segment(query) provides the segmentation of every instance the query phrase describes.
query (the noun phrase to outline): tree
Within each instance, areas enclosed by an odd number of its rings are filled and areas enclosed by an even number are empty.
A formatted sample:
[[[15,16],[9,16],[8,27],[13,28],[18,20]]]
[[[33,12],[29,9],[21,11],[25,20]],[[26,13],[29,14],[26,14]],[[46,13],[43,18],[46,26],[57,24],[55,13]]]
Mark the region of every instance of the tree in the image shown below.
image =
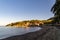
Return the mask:
[[[56,0],[56,1],[52,8],[51,9],[51,10],[54,14],[54,18],[55,16],[54,21],[59,24],[60,16],[60,0]]]

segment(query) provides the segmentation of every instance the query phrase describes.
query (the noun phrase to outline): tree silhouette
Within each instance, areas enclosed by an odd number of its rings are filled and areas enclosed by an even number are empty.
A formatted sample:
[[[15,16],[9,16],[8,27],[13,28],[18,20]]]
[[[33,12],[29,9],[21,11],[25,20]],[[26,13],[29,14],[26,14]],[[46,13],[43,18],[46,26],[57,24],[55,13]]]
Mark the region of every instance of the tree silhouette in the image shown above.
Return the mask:
[[[54,19],[55,23],[58,23],[59,25],[60,15],[60,0],[56,0],[56,1],[52,8],[51,9],[51,10],[54,14]]]

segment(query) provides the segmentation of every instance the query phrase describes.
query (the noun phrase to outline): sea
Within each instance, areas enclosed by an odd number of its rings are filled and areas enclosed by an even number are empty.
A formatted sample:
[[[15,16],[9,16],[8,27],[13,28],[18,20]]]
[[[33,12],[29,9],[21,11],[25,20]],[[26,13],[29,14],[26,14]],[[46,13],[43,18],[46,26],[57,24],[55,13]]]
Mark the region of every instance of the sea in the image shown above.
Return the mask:
[[[30,32],[34,32],[39,30],[43,28],[37,27],[33,27],[23,28],[19,27],[21,28],[12,27],[8,27],[0,26],[0,39],[8,38],[9,37],[18,35],[22,35]]]

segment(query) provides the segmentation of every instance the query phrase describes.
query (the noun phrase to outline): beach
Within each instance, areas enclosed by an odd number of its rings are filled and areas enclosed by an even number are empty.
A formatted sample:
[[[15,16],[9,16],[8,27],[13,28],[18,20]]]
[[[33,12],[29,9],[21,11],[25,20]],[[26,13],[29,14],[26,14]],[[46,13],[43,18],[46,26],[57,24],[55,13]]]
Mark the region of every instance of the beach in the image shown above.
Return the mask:
[[[1,40],[57,40],[56,31],[57,33],[57,28],[53,27],[49,26],[51,27],[49,27],[45,26],[47,27],[42,27],[43,29],[33,32],[28,33],[23,35],[18,35],[7,38]]]

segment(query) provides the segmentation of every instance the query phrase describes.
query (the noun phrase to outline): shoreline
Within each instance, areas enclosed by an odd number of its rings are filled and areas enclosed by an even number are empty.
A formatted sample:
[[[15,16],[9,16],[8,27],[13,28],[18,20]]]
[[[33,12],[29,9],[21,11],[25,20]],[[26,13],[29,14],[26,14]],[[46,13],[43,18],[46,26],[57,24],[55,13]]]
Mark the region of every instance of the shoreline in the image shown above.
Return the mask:
[[[3,39],[1,40],[52,40],[50,39],[56,40],[54,38],[57,36],[55,35],[56,29],[53,27],[49,27],[45,26],[47,27],[41,27],[44,28],[38,31],[27,33],[28,34],[14,36]]]

